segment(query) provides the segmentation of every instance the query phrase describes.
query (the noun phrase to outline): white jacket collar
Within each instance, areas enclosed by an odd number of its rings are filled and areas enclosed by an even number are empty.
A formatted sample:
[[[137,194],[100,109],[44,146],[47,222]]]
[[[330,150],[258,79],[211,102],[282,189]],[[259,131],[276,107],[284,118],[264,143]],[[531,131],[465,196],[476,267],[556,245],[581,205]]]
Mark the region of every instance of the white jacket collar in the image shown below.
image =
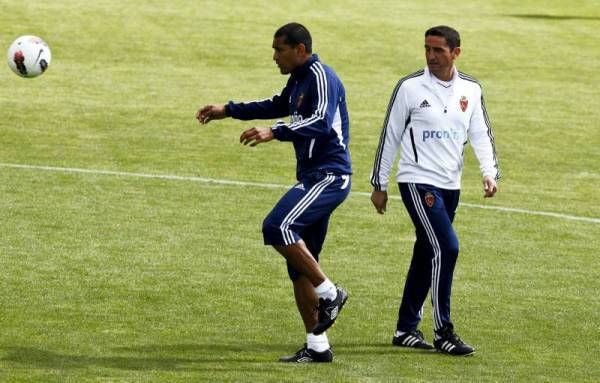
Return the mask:
[[[434,84],[437,79],[429,70],[428,67],[425,67],[424,72],[424,77],[423,84],[429,88],[433,88]],[[453,65],[453,76],[451,81],[456,85],[457,84],[458,74],[458,70],[455,65],[454,67]]]

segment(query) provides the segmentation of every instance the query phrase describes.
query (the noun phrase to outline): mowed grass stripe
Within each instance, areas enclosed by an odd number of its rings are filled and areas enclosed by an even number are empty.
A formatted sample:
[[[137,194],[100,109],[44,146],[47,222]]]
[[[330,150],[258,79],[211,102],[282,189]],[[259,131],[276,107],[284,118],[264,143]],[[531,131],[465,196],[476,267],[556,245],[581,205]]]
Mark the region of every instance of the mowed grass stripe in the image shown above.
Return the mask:
[[[288,189],[290,185],[241,181],[234,180],[220,179],[192,176],[184,176],[165,174],[156,174],[116,171],[95,169],[90,169],[21,164],[0,163],[0,167],[60,172],[102,175],[170,180],[195,182],[224,185],[239,186],[246,186],[262,188],[279,189]],[[461,202],[460,205],[465,207],[492,210],[514,213],[532,215],[551,217],[561,219],[594,223],[600,223],[600,218],[576,216],[551,212],[530,210],[517,208],[476,204]],[[358,196],[370,196],[370,193],[364,192],[351,192],[351,195]],[[389,198],[394,199],[401,200],[400,196],[390,195]]]

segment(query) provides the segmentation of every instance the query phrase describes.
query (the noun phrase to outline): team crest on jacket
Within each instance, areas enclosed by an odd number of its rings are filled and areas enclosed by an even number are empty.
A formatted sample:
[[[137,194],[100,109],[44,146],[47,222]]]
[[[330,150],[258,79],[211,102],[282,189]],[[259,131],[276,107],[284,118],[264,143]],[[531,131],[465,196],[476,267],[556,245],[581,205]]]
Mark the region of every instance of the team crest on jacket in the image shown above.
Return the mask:
[[[427,206],[430,208],[434,205],[435,201],[435,197],[431,192],[427,192],[424,197],[424,200]]]
[[[463,112],[465,112],[468,106],[468,99],[464,96],[463,95],[460,99],[460,107]]]
[[[302,93],[298,96],[297,100],[297,104],[296,106],[298,109],[302,105],[304,97],[304,94]]]

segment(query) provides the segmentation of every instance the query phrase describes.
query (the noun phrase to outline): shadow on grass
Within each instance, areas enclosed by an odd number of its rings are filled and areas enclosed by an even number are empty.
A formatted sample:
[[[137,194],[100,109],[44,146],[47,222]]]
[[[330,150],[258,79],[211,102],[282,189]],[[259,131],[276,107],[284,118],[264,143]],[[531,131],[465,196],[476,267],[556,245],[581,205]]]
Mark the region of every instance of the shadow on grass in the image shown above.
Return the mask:
[[[4,356],[0,358],[0,362],[13,362],[31,369],[74,370],[95,367],[137,371],[175,371],[182,372],[205,371],[221,371],[226,364],[228,370],[251,371],[278,371],[280,364],[277,360],[280,355],[293,353],[297,350],[289,345],[247,343],[238,344],[201,344],[145,345],[117,347],[111,349],[113,355],[99,356],[86,356],[69,354],[29,347],[2,347]],[[388,343],[361,343],[343,342],[333,348],[336,355],[343,356],[373,354],[389,356],[407,354],[435,355],[435,352],[396,347]]]
[[[5,362],[14,362],[32,369],[52,369],[69,370],[96,367],[138,371],[202,371],[220,369],[219,365],[226,363],[229,369],[248,370],[270,370],[264,365],[277,360],[272,353],[284,350],[289,352],[290,346],[253,344],[234,345],[196,344],[184,344],[180,345],[150,345],[113,348],[113,355],[101,356],[85,356],[68,354],[28,347],[2,347],[4,355],[0,361]]]
[[[600,20],[600,16],[588,16],[566,15],[558,15],[536,14],[510,14],[505,16],[520,18],[532,19],[555,20]]]
[[[394,346],[390,343],[360,343],[344,342],[332,348],[339,354],[351,355],[352,354],[375,354],[392,356],[399,354],[422,355],[436,355],[437,352],[430,350],[421,350],[405,347]]]

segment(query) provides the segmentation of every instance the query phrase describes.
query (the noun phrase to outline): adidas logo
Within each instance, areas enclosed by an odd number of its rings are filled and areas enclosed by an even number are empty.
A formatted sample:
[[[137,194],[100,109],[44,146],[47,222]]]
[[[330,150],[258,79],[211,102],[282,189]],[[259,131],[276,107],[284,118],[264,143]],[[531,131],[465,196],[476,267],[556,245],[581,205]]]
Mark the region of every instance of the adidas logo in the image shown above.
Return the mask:
[[[430,105],[426,99],[420,104],[420,108],[430,107]]]
[[[441,348],[447,351],[447,352],[451,352],[456,346],[451,343],[447,341],[446,341],[442,344]]]
[[[419,342],[419,339],[411,335],[408,335],[402,343],[403,345],[411,347],[412,346]]]
[[[305,188],[303,184],[302,183],[298,183],[294,188],[299,189],[305,191]]]

